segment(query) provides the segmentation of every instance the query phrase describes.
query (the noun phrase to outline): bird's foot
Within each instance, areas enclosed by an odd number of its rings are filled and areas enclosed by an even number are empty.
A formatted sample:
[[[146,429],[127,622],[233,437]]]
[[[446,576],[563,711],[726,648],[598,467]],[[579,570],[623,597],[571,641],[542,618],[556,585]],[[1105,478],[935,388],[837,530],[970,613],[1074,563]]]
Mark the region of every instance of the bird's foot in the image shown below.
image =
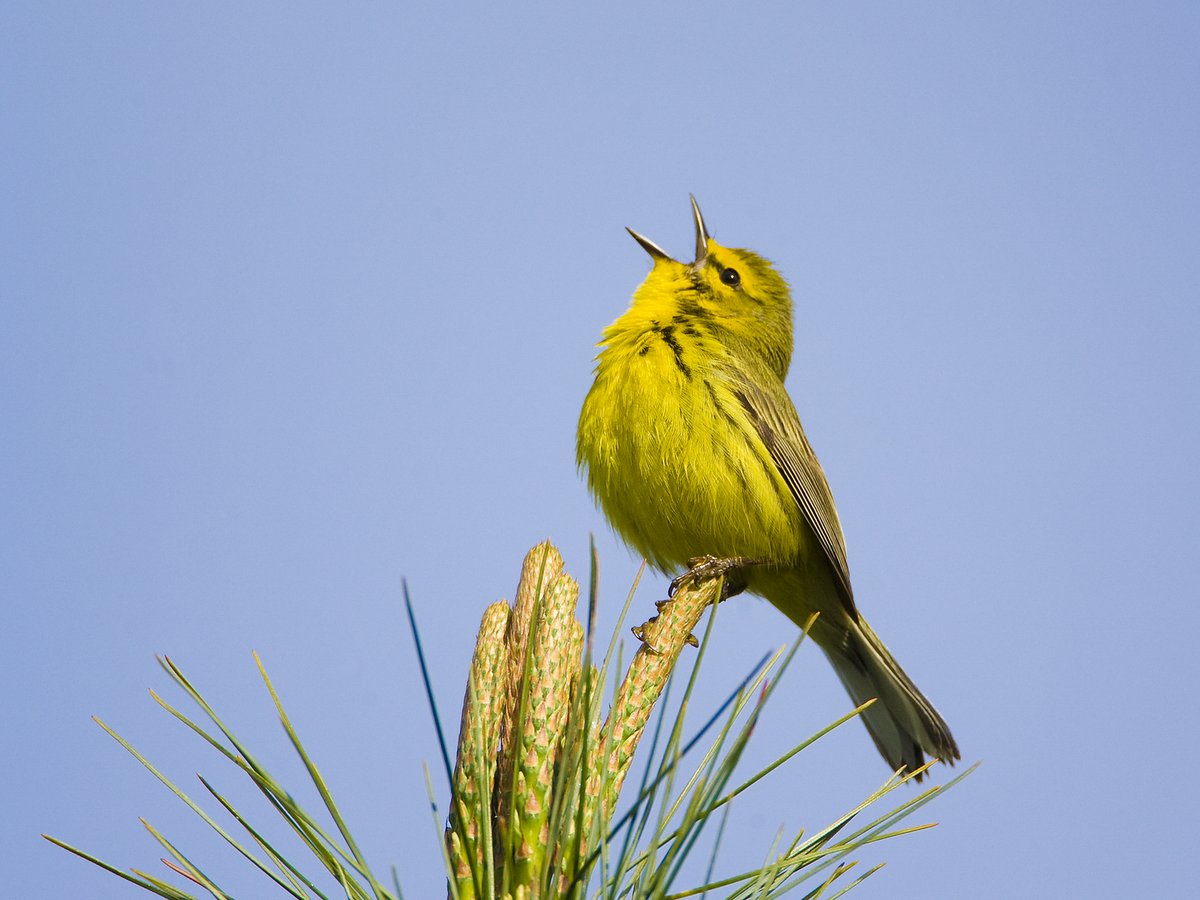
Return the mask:
[[[663,652],[652,641],[651,630],[659,618],[656,616],[641,625],[632,627],[631,631],[636,638],[645,645],[649,652],[656,654]],[[690,633],[684,637],[684,643],[694,648],[699,648],[699,641],[694,634]],[[659,601],[658,605],[660,609],[670,601]]]
[[[745,570],[753,566],[767,564],[769,560],[747,557],[737,557],[721,558],[709,555],[688,559],[689,569],[671,582],[668,592],[668,597],[673,597],[680,588],[686,585],[697,585],[715,578],[724,578],[724,583],[719,600],[723,601],[743,591],[747,586],[747,575]]]
[[[656,609],[660,615],[667,610],[679,589],[686,586],[697,586],[716,578],[723,578],[722,590],[716,602],[720,602],[745,590],[747,583],[746,570],[753,566],[768,564],[771,560],[747,557],[722,558],[707,555],[688,559],[689,569],[671,582],[668,592],[669,600],[656,601]],[[659,617],[655,616],[641,626],[634,626],[631,630],[635,637],[652,653],[662,652],[651,640]],[[684,642],[693,647],[699,647],[699,642],[693,633],[684,637]]]

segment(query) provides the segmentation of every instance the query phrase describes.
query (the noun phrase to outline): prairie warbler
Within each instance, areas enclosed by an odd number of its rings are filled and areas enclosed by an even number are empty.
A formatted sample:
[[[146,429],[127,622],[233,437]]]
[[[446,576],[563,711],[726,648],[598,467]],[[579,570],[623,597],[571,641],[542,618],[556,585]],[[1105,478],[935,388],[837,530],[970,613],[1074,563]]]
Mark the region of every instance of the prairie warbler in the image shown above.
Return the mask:
[[[744,589],[767,599],[797,624],[820,612],[812,633],[856,705],[877,697],[862,719],[879,751],[892,768],[919,768],[927,755],[947,762],[960,756],[947,724],[911,681],[864,619],[853,597],[842,530],[828,484],[783,384],[792,355],[792,308],[789,287],[770,262],[750,250],[725,248],[711,238],[693,197],[697,257],[690,263],[677,262],[649,239],[629,231],[653,259],[653,269],[634,294],[630,308],[604,331],[592,386],[583,405],[577,433],[577,459],[606,516],[621,536],[659,570],[673,574],[689,567],[686,578],[724,573],[729,594]]]

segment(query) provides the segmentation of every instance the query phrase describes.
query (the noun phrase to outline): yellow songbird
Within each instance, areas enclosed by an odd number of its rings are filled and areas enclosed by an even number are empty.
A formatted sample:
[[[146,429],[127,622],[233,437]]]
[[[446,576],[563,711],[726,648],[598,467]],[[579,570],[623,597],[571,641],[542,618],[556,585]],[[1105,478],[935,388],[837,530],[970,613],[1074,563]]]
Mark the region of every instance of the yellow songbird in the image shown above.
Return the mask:
[[[856,704],[878,697],[862,718],[880,753],[893,769],[921,767],[926,755],[949,762],[960,754],[946,723],[901,668],[858,611],[851,585],[842,530],[828,484],[783,384],[792,355],[792,305],[788,285],[770,262],[750,250],[726,248],[710,238],[695,198],[696,259],[690,263],[677,262],[649,239],[629,231],[653,259],[653,269],[634,294],[630,308],[604,331],[593,384],[582,407],[577,436],[577,459],[606,516],[620,535],[659,570],[695,578],[724,573],[729,594],[745,589],[767,599],[798,625],[819,612],[812,634]]]

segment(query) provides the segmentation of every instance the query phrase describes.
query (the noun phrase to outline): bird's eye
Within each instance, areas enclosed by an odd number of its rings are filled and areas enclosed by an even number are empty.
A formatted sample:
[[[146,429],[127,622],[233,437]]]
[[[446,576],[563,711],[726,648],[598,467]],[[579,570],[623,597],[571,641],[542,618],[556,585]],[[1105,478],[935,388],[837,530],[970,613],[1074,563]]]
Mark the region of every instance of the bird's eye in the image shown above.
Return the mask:
[[[720,275],[720,280],[725,284],[732,287],[737,287],[740,283],[740,274],[733,267],[728,267],[721,270]]]

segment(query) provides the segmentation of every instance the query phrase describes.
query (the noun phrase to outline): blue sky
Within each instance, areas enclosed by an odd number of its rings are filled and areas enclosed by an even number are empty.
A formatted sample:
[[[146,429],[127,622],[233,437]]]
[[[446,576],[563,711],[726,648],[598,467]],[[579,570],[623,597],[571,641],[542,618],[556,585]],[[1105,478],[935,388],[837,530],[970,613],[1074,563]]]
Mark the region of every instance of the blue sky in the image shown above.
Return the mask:
[[[856,897],[1181,896],[1191,888],[1198,672],[1195,647],[1200,269],[1200,9],[1189,3],[772,3],[767,5],[413,6],[9,4],[0,15],[0,81],[4,86],[0,293],[0,581],[4,610],[2,765],[9,774],[0,842],[12,896],[131,897],[131,890],[39,840],[43,830],[161,875],[144,815],[254,897],[264,890],[87,717],[100,714],[182,782],[195,770],[234,779],[152,703],[145,688],[171,693],[152,656],[169,652],[277,768],[299,779],[249,656],[257,648],[373,861],[397,864],[410,897],[441,892],[420,762],[438,758],[399,601],[406,577],[425,631],[438,697],[454,721],[475,628],[485,604],[511,594],[524,550],[549,536],[584,578],[590,533],[599,545],[605,623],[611,624],[638,564],[610,533],[574,471],[574,428],[600,330],[624,309],[649,260],[622,229],[628,224],[681,256],[692,246],[687,193],[697,194],[715,238],[774,258],[795,289],[796,351],[788,384],[840,504],[859,604],[983,768],[927,811],[940,827],[863,856],[891,861]],[[859,726],[836,732],[734,812],[728,872],[759,861],[780,826],[817,828],[875,787],[886,773]],[[807,649],[787,676],[755,738],[754,759],[768,759],[849,707],[820,654]],[[792,629],[768,604],[742,597],[723,609],[705,695],[709,702]],[[647,579],[633,613],[644,618],[666,582]]]

